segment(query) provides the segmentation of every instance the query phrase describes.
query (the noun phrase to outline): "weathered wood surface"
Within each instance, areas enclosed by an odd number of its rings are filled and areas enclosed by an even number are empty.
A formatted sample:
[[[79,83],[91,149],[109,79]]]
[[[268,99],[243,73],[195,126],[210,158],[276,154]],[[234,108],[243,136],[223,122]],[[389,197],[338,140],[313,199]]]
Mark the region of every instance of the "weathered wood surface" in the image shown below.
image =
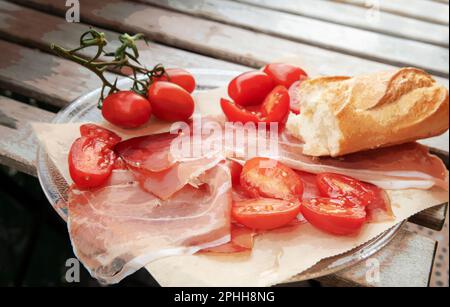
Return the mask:
[[[69,23],[63,18],[54,16],[1,0],[0,3],[0,37],[20,44],[38,48],[47,52],[51,52],[50,47],[52,43],[58,44],[69,49],[78,47],[80,34],[89,29],[88,25],[81,23]],[[163,63],[167,66],[176,66],[187,68],[193,67],[198,68],[209,68],[214,67],[227,70],[240,71],[247,67],[223,61],[174,48],[169,47],[151,42],[148,45],[141,41],[137,43],[140,53],[140,61],[149,67],[151,67],[159,63]],[[113,50],[117,48],[119,44],[118,39],[119,33],[102,29],[97,30],[104,32],[109,42],[109,49]],[[82,50],[81,56],[92,56],[96,52],[95,48]]]
[[[371,31],[420,41],[448,47],[449,43],[449,28],[445,26],[405,17],[389,13],[378,14],[374,14],[365,8],[328,1],[306,0],[279,0],[275,1],[271,0],[233,0],[240,2],[293,14],[309,17],[329,22],[340,24]]]
[[[433,266],[437,242],[428,238],[416,235],[411,232],[402,229],[397,236],[387,246],[367,260],[363,261],[357,265],[332,275],[327,276],[317,279],[325,286],[353,286],[376,287],[426,287],[429,285],[430,269]],[[378,280],[375,269],[379,263],[379,278]],[[421,250],[421,253],[417,253],[416,250]]]
[[[36,121],[49,122],[53,117],[53,113],[1,96],[0,97],[0,164],[7,165],[25,173],[36,176],[35,162],[37,146],[37,141],[32,132],[29,122]]]
[[[400,66],[416,66],[442,76],[448,76],[448,49],[441,47],[403,39],[344,26],[304,17],[225,0],[204,0],[200,1],[194,0],[175,1],[157,0],[138,0],[146,3],[221,22],[251,29],[259,32],[281,37],[324,48]]]
[[[44,53],[38,51],[0,40],[0,48],[3,60],[0,63],[0,87],[55,106],[62,107],[79,96],[101,86],[100,80],[86,69],[66,60]],[[116,75],[107,74],[111,80]]]
[[[409,0],[379,0],[379,8],[384,12],[394,13],[399,15],[439,24],[448,25],[449,23],[449,9],[448,5],[436,2],[437,1]],[[361,0],[325,0],[330,1],[346,3],[368,8],[373,7],[373,1]]]
[[[118,31],[134,33],[142,32],[150,39],[158,42],[233,62],[254,67],[260,67],[277,59],[295,56],[299,58],[301,66],[313,75],[321,74],[326,75],[352,75],[393,68],[392,66],[315,47],[227,25],[141,4],[117,0],[84,1],[81,6],[81,18],[84,22]],[[53,12],[64,17],[66,9],[63,2],[47,0],[13,0],[16,2],[35,7],[40,10]],[[448,85],[448,79],[439,79],[439,81]],[[189,25],[188,30],[185,25]]]

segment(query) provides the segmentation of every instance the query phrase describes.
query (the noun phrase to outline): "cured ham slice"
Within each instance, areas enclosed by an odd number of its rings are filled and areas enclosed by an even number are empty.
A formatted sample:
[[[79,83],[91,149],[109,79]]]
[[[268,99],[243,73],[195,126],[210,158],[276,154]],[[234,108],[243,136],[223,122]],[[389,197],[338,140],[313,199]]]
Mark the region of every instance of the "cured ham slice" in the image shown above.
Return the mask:
[[[241,133],[247,129],[241,127],[233,128],[226,126],[223,141],[223,149],[224,155],[242,163],[254,157],[267,157],[280,161],[296,170],[317,174],[325,172],[336,173],[350,176],[362,181],[372,183],[384,189],[427,189],[436,186],[449,190],[448,172],[444,164],[437,156],[430,154],[427,147],[416,143],[409,143],[352,154],[336,158],[307,156],[302,153],[303,142],[284,131],[274,136],[278,139],[273,140],[274,135],[268,132]],[[235,141],[240,138],[240,142]]]
[[[202,249],[223,244],[230,240],[231,181],[229,171],[223,164],[219,164],[198,177],[198,188],[188,184],[167,200],[163,200],[143,190],[135,180],[133,174],[126,170],[114,170],[107,186],[86,192],[73,189],[69,191],[68,212],[68,226],[74,252],[94,277],[105,283],[115,283],[153,260],[171,255],[192,254]]]
[[[254,241],[254,237],[257,235],[257,231],[241,226],[237,225],[233,223],[231,226],[231,241],[221,245],[210,248],[205,249],[200,252],[228,253],[233,253],[249,251],[253,248]]]
[[[426,147],[417,143],[410,143],[401,145],[353,154],[338,158],[315,158],[303,155],[296,149],[292,150],[288,145],[279,145],[283,148],[280,152],[279,160],[291,167],[295,169],[313,173],[331,172],[346,175],[363,181],[372,183],[384,189],[406,189],[411,188],[424,189],[428,189],[436,185],[444,189],[448,190],[448,173],[444,164],[438,157],[431,155]]]
[[[154,135],[139,137],[127,140],[118,144],[115,149],[118,154],[128,166],[140,183],[143,189],[157,196],[162,199],[167,199],[182,188],[189,183],[195,186],[195,182],[198,176],[207,170],[212,168],[225,159],[221,154],[215,154],[208,157],[204,156],[191,157],[190,152],[196,144],[192,142],[185,157],[173,154],[171,144],[178,138],[178,134],[163,133],[165,134]]]

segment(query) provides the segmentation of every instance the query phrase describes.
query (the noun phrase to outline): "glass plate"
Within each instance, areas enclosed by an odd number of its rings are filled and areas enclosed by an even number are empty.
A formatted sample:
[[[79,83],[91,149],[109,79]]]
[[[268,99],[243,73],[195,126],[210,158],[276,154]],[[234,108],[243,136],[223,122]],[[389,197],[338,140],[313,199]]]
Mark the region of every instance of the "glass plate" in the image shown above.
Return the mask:
[[[287,282],[294,281],[301,281],[328,275],[349,267],[373,255],[389,243],[401,228],[403,224],[400,223],[374,239],[359,247],[344,254],[334,257],[325,259],[306,271],[296,276]],[[47,155],[45,148],[39,146],[37,156],[37,165],[38,177],[43,190],[49,201],[52,206],[65,221],[67,219],[66,200],[68,185]],[[97,108],[97,97],[99,97],[100,89],[98,89],[80,97],[60,111],[51,122],[55,123],[92,122],[101,122],[101,114]],[[195,76],[197,83],[197,91],[202,91],[219,87],[227,84],[240,72],[206,69],[187,69]],[[126,88],[130,86],[131,81],[127,79],[123,79],[118,82],[119,88]]]

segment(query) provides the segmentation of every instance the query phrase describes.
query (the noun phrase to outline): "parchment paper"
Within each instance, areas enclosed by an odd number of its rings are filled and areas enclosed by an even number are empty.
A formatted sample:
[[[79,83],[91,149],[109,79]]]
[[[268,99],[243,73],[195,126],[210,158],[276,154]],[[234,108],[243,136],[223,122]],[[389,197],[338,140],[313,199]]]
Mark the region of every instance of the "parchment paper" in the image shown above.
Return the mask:
[[[268,286],[280,283],[304,271],[325,258],[331,257],[348,251],[374,238],[398,223],[421,211],[448,201],[448,192],[437,188],[428,191],[416,190],[388,191],[396,218],[394,221],[366,225],[358,236],[348,237],[340,237],[326,234],[307,224],[275,231],[260,235],[256,239],[254,248],[252,252],[228,255],[208,254],[168,257],[145,265],[155,279],[163,286]],[[50,124],[34,123],[33,127],[42,145],[46,147],[48,154],[67,181],[71,183],[67,165],[67,155],[72,143],[79,135],[79,124]],[[226,92],[222,89],[196,94],[196,111],[205,114],[221,114],[219,103],[220,97],[226,97]],[[168,124],[154,121],[142,129],[130,131],[118,129],[106,123],[100,123],[121,135],[124,139],[136,136],[166,131],[170,128]]]

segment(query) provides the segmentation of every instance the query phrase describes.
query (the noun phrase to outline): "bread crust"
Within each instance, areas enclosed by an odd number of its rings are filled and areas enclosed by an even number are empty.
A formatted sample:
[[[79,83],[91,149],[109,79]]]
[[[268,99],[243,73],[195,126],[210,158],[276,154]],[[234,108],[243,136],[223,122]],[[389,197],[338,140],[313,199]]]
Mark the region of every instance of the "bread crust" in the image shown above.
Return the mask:
[[[328,103],[337,128],[341,135],[334,146],[319,144],[306,144],[304,154],[316,156],[338,156],[359,151],[409,142],[442,134],[449,128],[449,96],[448,89],[437,84],[431,76],[422,70],[414,68],[404,68],[394,71],[382,72],[350,78],[342,77],[323,77],[306,81],[299,88],[300,99],[305,107],[306,116],[311,115],[314,110],[310,104],[304,103],[303,99],[320,96],[320,103]],[[300,134],[307,133],[301,129],[302,125],[302,116],[300,116]]]

